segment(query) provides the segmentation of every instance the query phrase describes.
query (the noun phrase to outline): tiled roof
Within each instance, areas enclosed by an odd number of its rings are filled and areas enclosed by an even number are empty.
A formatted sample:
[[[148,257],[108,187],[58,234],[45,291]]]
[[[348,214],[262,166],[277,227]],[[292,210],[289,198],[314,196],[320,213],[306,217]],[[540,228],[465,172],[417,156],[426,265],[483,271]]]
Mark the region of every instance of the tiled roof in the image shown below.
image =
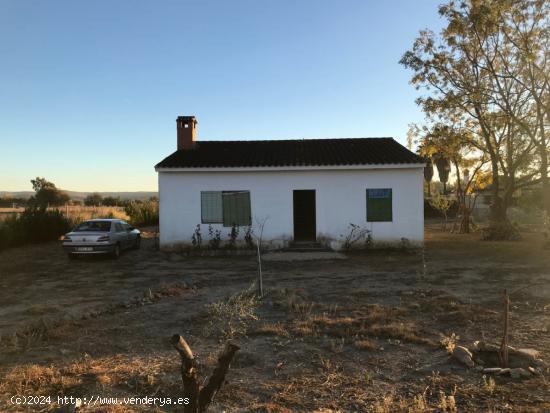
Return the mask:
[[[385,164],[401,164],[424,163],[424,160],[391,138],[353,138],[349,139],[318,139],[284,140],[240,141],[197,141],[193,150],[178,150],[157,164],[155,168],[213,168],[236,167],[277,167],[300,166],[335,166]]]

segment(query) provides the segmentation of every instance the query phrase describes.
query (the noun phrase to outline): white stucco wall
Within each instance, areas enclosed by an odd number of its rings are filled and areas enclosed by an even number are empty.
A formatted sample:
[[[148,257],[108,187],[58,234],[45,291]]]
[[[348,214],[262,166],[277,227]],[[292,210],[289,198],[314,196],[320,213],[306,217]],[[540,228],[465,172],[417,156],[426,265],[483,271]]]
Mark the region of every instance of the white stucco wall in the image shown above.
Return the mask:
[[[169,172],[159,171],[160,225],[160,238],[161,248],[190,243],[195,226],[201,223],[201,191],[250,190],[253,227],[255,219],[268,217],[264,230],[264,238],[276,245],[281,241],[293,240],[293,189],[316,189],[316,224],[318,237],[339,240],[347,233],[350,222],[371,229],[374,242],[400,242],[401,238],[406,238],[413,243],[422,243],[424,237],[423,202],[423,168],[416,167],[397,169],[268,171]],[[393,204],[393,222],[366,222],[366,192],[367,188],[392,188]],[[227,237],[230,229],[219,224],[213,226],[222,230],[222,239]],[[203,242],[207,242],[207,224],[202,224]]]

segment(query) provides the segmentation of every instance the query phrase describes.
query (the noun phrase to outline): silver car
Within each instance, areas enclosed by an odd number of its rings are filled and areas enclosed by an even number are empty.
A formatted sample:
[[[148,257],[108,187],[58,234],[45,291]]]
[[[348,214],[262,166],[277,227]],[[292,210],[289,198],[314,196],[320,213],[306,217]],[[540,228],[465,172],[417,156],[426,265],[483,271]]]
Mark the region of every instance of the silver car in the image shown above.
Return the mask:
[[[131,248],[135,249],[139,249],[141,240],[140,231],[136,229],[123,220],[115,219],[91,219],[83,222],[70,232],[64,236],[62,244],[64,249],[70,258],[75,258],[79,255],[90,254],[110,254],[116,258],[120,256],[122,250]]]

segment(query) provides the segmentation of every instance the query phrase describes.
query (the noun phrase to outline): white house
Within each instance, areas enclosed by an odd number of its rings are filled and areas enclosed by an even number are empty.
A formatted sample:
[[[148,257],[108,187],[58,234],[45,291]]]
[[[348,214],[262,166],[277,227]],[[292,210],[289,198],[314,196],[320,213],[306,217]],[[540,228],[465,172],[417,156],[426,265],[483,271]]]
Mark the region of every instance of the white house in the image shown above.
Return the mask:
[[[204,245],[208,243],[208,227],[221,231],[223,242],[233,226],[250,227],[257,232],[257,222],[265,221],[263,238],[271,247],[286,247],[293,241],[315,241],[336,249],[340,248],[353,223],[370,230],[373,243],[401,242],[406,239],[413,244],[422,243],[424,235],[423,208],[423,160],[391,138],[319,139],[252,141],[196,141],[196,119],[192,116],[179,116],[177,120],[177,150],[155,166],[159,180],[160,218],[160,244],[163,249],[190,244],[195,229],[200,225]],[[241,229],[239,238],[246,231]]]

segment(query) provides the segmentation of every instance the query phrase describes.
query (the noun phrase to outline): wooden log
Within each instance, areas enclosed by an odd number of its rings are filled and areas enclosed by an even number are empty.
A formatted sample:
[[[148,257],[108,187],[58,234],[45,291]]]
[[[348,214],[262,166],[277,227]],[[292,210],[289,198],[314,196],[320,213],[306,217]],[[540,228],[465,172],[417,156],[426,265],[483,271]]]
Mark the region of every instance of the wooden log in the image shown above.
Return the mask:
[[[171,339],[171,343],[181,356],[181,372],[183,387],[183,397],[189,399],[189,403],[184,408],[184,413],[197,413],[199,390],[199,384],[197,378],[197,364],[191,349],[184,338],[177,334],[174,334]]]
[[[199,397],[198,409],[199,413],[205,412],[217,392],[225,381],[225,377],[236,352],[240,348],[233,343],[227,342],[225,347],[218,359],[218,363],[211,376],[207,384],[201,389]]]
[[[197,371],[197,364],[192,351],[185,339],[178,334],[174,334],[171,339],[171,343],[181,356],[181,373],[184,391],[182,395],[190,401],[184,408],[184,413],[204,413],[212,401],[215,395],[225,381],[225,377],[236,352],[240,349],[237,345],[227,342],[225,347],[218,359],[218,363],[207,383],[202,389],[200,389]]]

